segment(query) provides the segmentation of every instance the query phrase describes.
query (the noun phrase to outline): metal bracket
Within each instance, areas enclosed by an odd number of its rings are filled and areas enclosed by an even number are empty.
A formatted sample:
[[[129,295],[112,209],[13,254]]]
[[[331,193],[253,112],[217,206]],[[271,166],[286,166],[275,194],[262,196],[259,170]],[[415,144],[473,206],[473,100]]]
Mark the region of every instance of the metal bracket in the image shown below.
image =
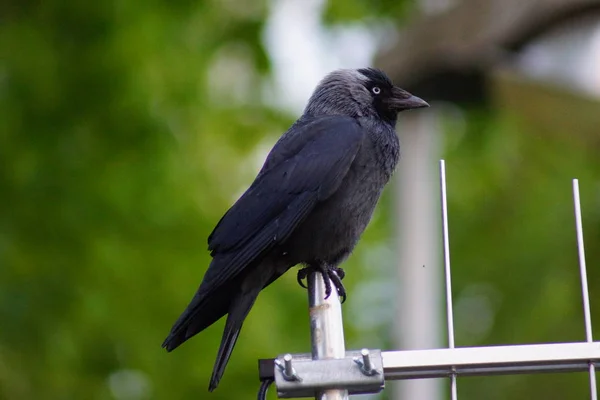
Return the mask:
[[[299,354],[279,356],[274,362],[273,366],[275,381],[279,398],[315,397],[316,393],[331,389],[347,389],[349,393],[353,395],[357,394],[378,393],[384,388],[383,359],[380,350],[368,350],[364,349],[360,351],[347,351],[344,359],[325,359],[313,360],[310,354]],[[366,368],[363,360],[367,357],[370,368]]]

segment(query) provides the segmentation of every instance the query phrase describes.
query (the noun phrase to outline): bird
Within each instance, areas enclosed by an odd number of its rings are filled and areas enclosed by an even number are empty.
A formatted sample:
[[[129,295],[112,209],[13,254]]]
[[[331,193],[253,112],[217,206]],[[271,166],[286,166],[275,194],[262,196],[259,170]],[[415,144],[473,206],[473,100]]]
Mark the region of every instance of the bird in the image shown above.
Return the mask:
[[[398,112],[430,106],[427,102],[396,86],[383,71],[375,68],[339,69],[329,73],[319,82],[309,99],[303,113],[277,141],[251,185],[222,217],[208,238],[208,247],[212,260],[193,298],[172,327],[162,346],[170,352],[226,315],[224,331],[208,388],[210,392],[217,388],[246,318],[260,292],[297,264],[304,266],[296,273],[299,283],[312,271],[323,273],[327,298],[331,295],[334,286],[337,294],[345,301],[346,291],[341,281],[346,273],[339,266],[352,252],[369,222],[384,187],[390,179],[399,161],[400,145],[395,129]]]

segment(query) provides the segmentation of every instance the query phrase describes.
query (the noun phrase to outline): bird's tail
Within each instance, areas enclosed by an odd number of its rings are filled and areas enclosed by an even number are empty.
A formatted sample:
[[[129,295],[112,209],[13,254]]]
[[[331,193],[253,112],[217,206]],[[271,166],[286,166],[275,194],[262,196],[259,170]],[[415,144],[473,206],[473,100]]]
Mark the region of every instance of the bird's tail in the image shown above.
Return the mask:
[[[217,387],[223,375],[226,366],[229,360],[245,319],[254,303],[263,286],[259,286],[248,292],[239,294],[231,303],[221,342],[210,381],[209,388],[211,392]]]
[[[218,291],[215,293],[205,294],[200,288],[193,298],[190,303],[174,324],[168,336],[161,346],[170,352],[196,334],[207,328],[227,313],[230,302],[229,294],[232,289],[232,285],[227,285],[224,290]]]

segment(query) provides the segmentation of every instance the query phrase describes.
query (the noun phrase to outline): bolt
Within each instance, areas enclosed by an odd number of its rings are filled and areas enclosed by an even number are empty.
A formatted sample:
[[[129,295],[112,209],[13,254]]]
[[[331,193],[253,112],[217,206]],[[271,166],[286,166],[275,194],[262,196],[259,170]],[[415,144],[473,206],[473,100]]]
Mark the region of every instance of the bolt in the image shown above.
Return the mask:
[[[377,369],[373,368],[373,365],[370,357],[370,353],[368,349],[364,348],[361,352],[362,359],[358,357],[354,358],[355,363],[359,365],[361,371],[364,375],[371,376],[381,373]]]
[[[297,375],[295,370],[292,365],[292,354],[285,354],[283,357],[283,363],[278,359],[275,360],[275,364],[278,366],[281,371],[283,378],[287,381],[297,381],[299,382],[303,380]]]
[[[366,371],[370,371],[373,369],[372,366],[369,350],[365,348],[366,349],[362,349],[361,352],[363,363],[363,367]]]

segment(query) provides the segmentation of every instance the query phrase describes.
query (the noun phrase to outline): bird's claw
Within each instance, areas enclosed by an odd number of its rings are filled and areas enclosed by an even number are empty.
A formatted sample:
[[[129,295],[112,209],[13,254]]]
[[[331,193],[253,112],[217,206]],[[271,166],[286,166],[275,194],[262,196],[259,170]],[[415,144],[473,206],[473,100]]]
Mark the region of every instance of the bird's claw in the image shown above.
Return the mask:
[[[297,280],[300,286],[304,288],[307,288],[303,281],[311,272],[320,272],[324,277],[329,279],[324,279],[325,289],[325,299],[329,298],[332,292],[331,283],[335,286],[338,296],[342,298],[341,303],[345,303],[347,296],[342,280],[345,276],[345,273],[343,269],[338,267],[330,267],[325,265],[321,265],[317,267],[311,266],[300,269],[297,274]]]
[[[306,286],[303,281],[306,277],[307,278],[309,271],[310,273],[310,269],[311,268],[307,267],[299,270],[297,274],[297,281],[300,286],[306,289],[308,288],[307,285]]]
[[[327,270],[327,274],[330,280],[326,280],[326,285],[331,281],[335,287],[339,297],[341,297],[341,303],[345,303],[347,296],[345,288],[341,280],[345,277],[345,273],[342,268],[332,268]],[[329,293],[326,293],[326,298],[328,298],[331,293],[331,287],[329,287]]]

